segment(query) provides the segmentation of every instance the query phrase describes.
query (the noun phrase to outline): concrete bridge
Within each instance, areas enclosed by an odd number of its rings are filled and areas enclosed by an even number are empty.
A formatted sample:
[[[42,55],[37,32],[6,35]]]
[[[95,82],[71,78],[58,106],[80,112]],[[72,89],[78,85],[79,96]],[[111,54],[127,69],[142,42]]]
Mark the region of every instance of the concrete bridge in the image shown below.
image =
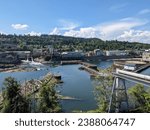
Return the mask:
[[[131,81],[131,82],[143,84],[145,86],[150,87],[150,76],[136,73],[135,72],[131,72],[123,70],[121,70],[117,69],[116,72],[113,73],[114,77],[114,81],[112,89],[112,91],[109,104],[109,108],[108,112],[121,112],[119,111],[123,108],[126,110],[124,111],[128,111],[129,106],[128,102],[127,87],[125,83],[125,80]]]
[[[120,78],[126,80],[136,83],[139,83],[144,85],[148,87],[150,87],[150,76],[136,73],[135,72],[131,72],[123,70],[118,70],[112,74],[117,78]]]

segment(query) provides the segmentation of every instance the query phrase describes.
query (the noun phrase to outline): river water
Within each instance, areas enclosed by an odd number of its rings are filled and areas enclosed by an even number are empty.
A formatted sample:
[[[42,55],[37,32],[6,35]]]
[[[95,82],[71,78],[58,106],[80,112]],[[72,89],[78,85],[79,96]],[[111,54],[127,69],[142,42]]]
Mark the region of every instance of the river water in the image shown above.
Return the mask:
[[[146,75],[150,75],[150,68],[147,69],[141,72],[142,74]]]
[[[97,108],[97,105],[94,96],[93,89],[94,91],[94,86],[90,77],[90,75],[88,72],[79,70],[80,65],[62,65],[64,66],[59,66],[55,67],[45,66],[44,69],[38,71],[28,72],[13,72],[9,73],[1,72],[0,75],[0,89],[5,86],[3,86],[3,82],[5,78],[10,76],[16,78],[18,81],[23,82],[26,80],[35,79],[39,79],[49,72],[60,74],[64,83],[57,88],[60,92],[62,95],[67,96],[73,97],[79,99],[77,100],[65,100],[61,101],[61,105],[63,110],[63,112],[70,112],[78,110],[79,111],[84,111],[93,109]],[[112,65],[113,61],[99,61],[101,62],[96,62],[97,66],[104,69],[109,67]]]

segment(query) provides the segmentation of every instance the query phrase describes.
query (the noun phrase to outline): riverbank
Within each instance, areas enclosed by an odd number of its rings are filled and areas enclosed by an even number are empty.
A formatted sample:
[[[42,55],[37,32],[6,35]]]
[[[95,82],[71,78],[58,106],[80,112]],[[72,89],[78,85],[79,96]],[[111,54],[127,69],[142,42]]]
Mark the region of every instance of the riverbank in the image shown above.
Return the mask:
[[[10,73],[15,72],[26,72],[37,71],[37,68],[21,68],[18,66],[19,67],[14,67],[10,68],[0,69],[0,72]]]

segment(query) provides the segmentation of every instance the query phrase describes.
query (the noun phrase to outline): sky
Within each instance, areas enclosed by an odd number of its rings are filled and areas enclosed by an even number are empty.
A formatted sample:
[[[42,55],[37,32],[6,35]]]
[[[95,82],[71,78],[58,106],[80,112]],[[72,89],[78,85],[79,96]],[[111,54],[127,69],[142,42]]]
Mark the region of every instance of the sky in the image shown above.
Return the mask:
[[[99,38],[103,40],[115,40],[137,42],[150,43],[150,0],[0,0],[0,34],[13,34],[22,35],[26,34],[35,35],[47,34],[52,35],[59,35],[79,37],[88,38]]]

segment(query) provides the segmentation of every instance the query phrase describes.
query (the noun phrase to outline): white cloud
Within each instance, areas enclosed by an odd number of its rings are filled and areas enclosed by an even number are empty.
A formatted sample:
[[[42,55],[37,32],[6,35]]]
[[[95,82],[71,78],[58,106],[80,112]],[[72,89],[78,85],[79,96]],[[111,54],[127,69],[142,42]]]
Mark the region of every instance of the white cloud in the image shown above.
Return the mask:
[[[88,27],[82,27],[77,29],[76,26],[71,28],[72,27],[65,28],[63,31],[63,29],[58,27],[54,28],[52,32],[49,34],[54,35],[60,35],[77,37],[90,38],[99,38],[105,40],[114,40],[119,39],[117,40],[134,41],[148,43],[150,43],[150,36],[149,34],[150,32],[145,30],[146,31],[142,31],[137,28],[141,27],[140,28],[149,23],[149,21],[144,19],[140,19],[132,17],[127,17],[114,22],[104,23]]]
[[[81,28],[78,30],[70,30],[65,32],[64,35],[65,36],[70,36],[79,37],[90,38],[99,37],[101,32],[99,31],[94,27],[89,27],[85,28]]]
[[[40,32],[36,32],[32,31],[28,33],[26,33],[26,35],[35,36],[40,36],[42,34]]]
[[[122,19],[118,21],[110,23],[106,23],[90,27],[82,28],[81,28],[77,30],[69,30],[64,33],[65,36],[83,37],[88,38],[94,38],[92,37],[100,38],[104,40],[113,40],[119,38],[117,37],[121,35],[125,32],[123,31],[129,31],[129,30],[139,26],[141,26],[147,23],[148,22],[144,20],[142,21],[137,19],[129,18],[124,18],[126,19]]]
[[[26,24],[13,24],[11,25],[13,29],[20,30],[27,30],[28,27],[30,27]]]
[[[48,34],[52,35],[61,35],[60,29],[57,27],[56,27],[52,30],[53,31]]]
[[[105,34],[107,35],[113,32],[119,32],[123,30],[127,30],[140,24],[141,23],[138,23],[134,22],[136,23],[124,22],[117,22],[113,23],[100,26],[100,30]]]
[[[59,20],[59,27],[56,27],[48,34],[53,35],[61,35],[66,31],[70,31],[75,29],[80,26],[79,25],[79,24],[66,20]]]
[[[150,9],[144,9],[142,10],[137,14],[141,15],[145,14],[150,13]]]
[[[71,21],[65,20],[61,20],[59,21],[60,23],[60,27],[61,25],[60,29],[63,30],[71,30],[76,28],[80,25],[79,24]]]
[[[150,43],[150,31],[146,31],[136,30],[131,30],[127,31],[124,31],[122,35],[121,33],[120,37],[119,35],[117,39],[119,40],[126,41],[136,42],[137,41],[145,43]]]
[[[101,36],[102,39],[107,40],[116,39],[117,36],[121,34],[125,31],[132,29],[136,27],[138,27],[146,24],[148,22],[145,20],[141,20],[130,18],[124,18],[126,19],[122,19],[116,22],[114,22],[106,24],[100,25],[100,31],[102,35]]]

